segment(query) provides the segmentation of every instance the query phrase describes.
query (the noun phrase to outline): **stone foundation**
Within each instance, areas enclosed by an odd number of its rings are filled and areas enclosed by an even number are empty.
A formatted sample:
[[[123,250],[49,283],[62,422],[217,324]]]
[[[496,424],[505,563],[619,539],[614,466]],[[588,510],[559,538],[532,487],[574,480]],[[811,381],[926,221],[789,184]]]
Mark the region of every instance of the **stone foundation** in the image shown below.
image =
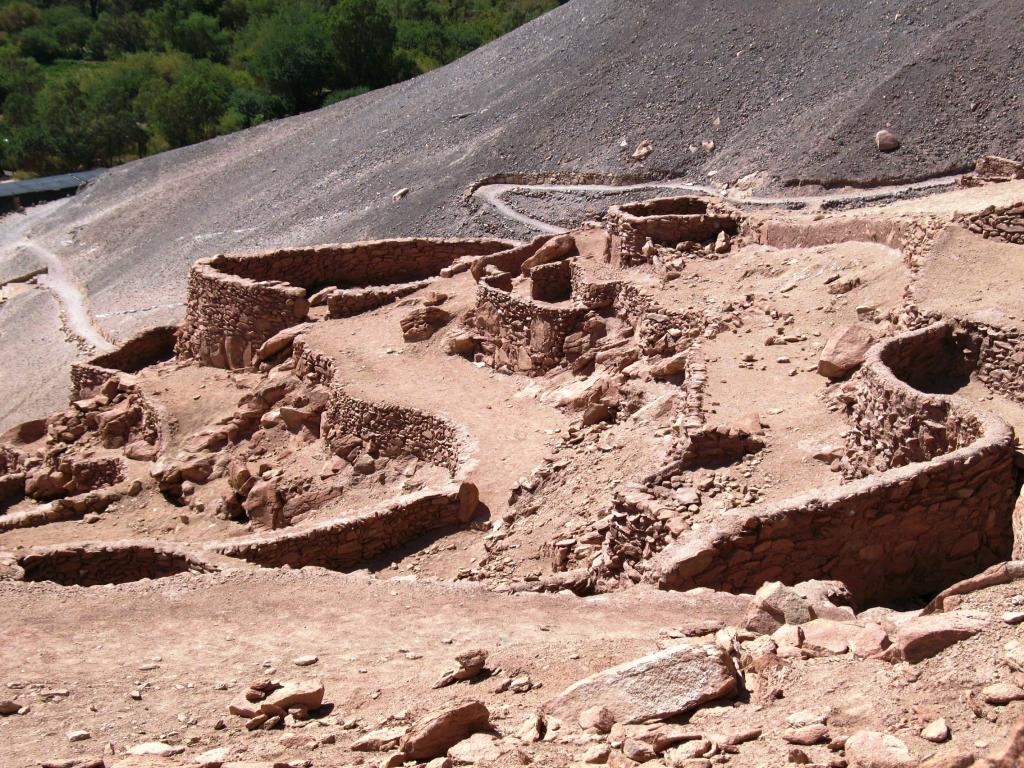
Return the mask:
[[[699,587],[752,593],[766,581],[779,580],[791,584],[810,579],[837,579],[845,582],[862,606],[912,599],[938,591],[1009,556],[1013,543],[1012,515],[1016,493],[1016,471],[1013,463],[1014,441],[1012,430],[1002,421],[954,397],[921,393],[899,379],[890,367],[911,360],[919,349],[926,358],[952,331],[948,325],[938,324],[881,342],[870,350],[857,383],[864,412],[857,421],[873,424],[871,443],[886,462],[918,460],[833,489],[811,492],[788,501],[736,515],[709,530],[671,544],[655,560],[650,575],[662,588],[683,590]],[[911,451],[896,457],[899,444],[917,434],[918,440]]]
[[[650,261],[643,253],[644,244],[649,239],[658,244],[674,247],[679,243],[688,241],[703,242],[714,240],[721,231],[731,236],[738,234],[742,218],[739,212],[725,205],[703,198],[686,196],[653,199],[643,202],[611,207],[607,214],[606,223],[610,238],[611,264],[626,267]]]
[[[1024,245],[1024,202],[1000,208],[991,206],[978,213],[960,218],[960,223],[970,231],[988,239],[995,239],[1008,243]]]
[[[587,310],[582,306],[556,307],[521,299],[507,292],[481,283],[478,287],[475,320],[477,330],[484,334],[493,346],[493,363],[496,368],[506,367],[527,374],[540,374],[560,364],[564,358],[565,338],[577,330]]]
[[[277,250],[245,255],[221,255],[197,261],[190,271],[185,319],[180,329],[176,351],[179,357],[194,358],[205,364],[225,368],[244,368],[253,364],[256,351],[269,337],[305,319],[309,306],[306,292],[333,285],[342,288],[385,286],[433,278],[459,260],[514,248],[518,243],[500,240],[454,240],[411,238]]]
[[[221,558],[203,556],[185,549],[162,544],[126,541],[107,543],[86,543],[35,548],[23,554],[0,556],[7,566],[3,571],[6,576],[25,581],[49,581],[63,585],[93,586],[167,577],[180,573],[209,573],[221,570],[225,563]]]
[[[468,483],[455,483],[440,489],[432,489],[401,497],[375,510],[307,527],[282,530],[274,533],[208,545],[208,549],[231,557],[240,558],[268,567],[313,565],[338,570],[352,570],[363,566],[370,560],[407,543],[416,537],[442,527],[466,524],[475,512],[478,499],[475,487]]]

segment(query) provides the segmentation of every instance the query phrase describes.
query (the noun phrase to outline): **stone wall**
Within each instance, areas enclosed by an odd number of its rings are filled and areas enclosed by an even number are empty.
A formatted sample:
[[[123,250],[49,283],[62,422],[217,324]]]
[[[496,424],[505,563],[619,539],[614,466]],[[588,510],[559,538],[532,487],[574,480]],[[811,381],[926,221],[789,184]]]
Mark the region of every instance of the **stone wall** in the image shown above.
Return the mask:
[[[987,239],[995,239],[1010,243],[1024,245],[1024,202],[1000,208],[990,206],[979,213],[959,218],[960,223],[972,232],[978,234]]]
[[[478,331],[487,335],[494,348],[493,363],[496,368],[506,367],[526,374],[540,374],[560,364],[564,357],[563,345],[566,337],[577,330],[587,310],[582,306],[556,307],[521,299],[507,292],[482,283],[478,285],[475,320]]]
[[[829,217],[792,217],[782,220],[768,218],[748,220],[748,236],[755,242],[778,248],[804,248],[852,241],[877,243],[902,251],[905,263],[912,268],[920,267],[921,259],[926,256],[932,240],[948,223],[937,217],[865,217],[836,215]]]
[[[114,584],[146,579],[162,578],[184,572],[207,573],[221,570],[222,561],[170,545],[129,541],[104,543],[85,543],[35,548],[24,554],[18,553],[12,557],[20,572],[14,571],[24,581],[50,581],[63,585],[93,586],[103,584]],[[6,568],[4,573],[11,574]]]
[[[655,243],[674,247],[677,243],[686,241],[705,242],[714,239],[722,231],[731,236],[738,233],[742,219],[738,212],[720,203],[716,204],[704,198],[686,196],[680,197],[660,198],[608,208],[606,224],[610,237],[611,263],[620,266],[630,266],[650,261],[641,252],[648,237]]]
[[[940,406],[945,412],[946,441],[921,440],[916,452],[930,446],[937,452],[916,463],[907,464],[831,489],[814,491],[787,501],[732,516],[713,528],[670,545],[655,559],[651,573],[662,588],[684,590],[699,586],[751,593],[767,580],[780,580],[791,584],[814,578],[842,580],[862,605],[914,599],[939,590],[1009,556],[1013,543],[1012,515],[1016,494],[1016,473],[1013,463],[1014,439],[1011,428],[992,415],[974,410],[958,398],[920,393],[896,377],[885,360],[908,361],[920,344],[924,353],[951,329],[940,324],[881,342],[870,350],[858,383],[863,395],[857,399],[878,423],[874,431],[882,453],[895,450],[898,436],[913,432],[912,423],[928,437],[935,428],[922,422]],[[886,425],[892,425],[892,439],[884,439]]]
[[[424,288],[431,284],[429,280],[359,288],[339,289],[331,292],[327,298],[329,316],[333,318],[342,318],[357,315],[384,306]]]
[[[974,376],[992,390],[1017,402],[1024,403],[1024,332],[1015,328],[1003,328],[971,320],[958,321],[963,343],[974,362],[973,369]]]
[[[83,363],[73,363],[71,367],[71,376],[73,399],[81,399],[100,387],[106,380],[120,372],[129,373],[136,373],[144,368],[172,358],[176,341],[177,328],[173,326],[163,326],[150,329],[130,339],[111,352],[101,355]]]
[[[299,567],[310,565],[340,570],[351,570],[365,565],[368,561],[408,542],[416,537],[441,527],[464,524],[472,518],[477,505],[476,488],[467,483],[453,483],[443,488],[426,490],[399,498],[374,510],[306,527],[286,529],[273,533],[207,545],[209,549],[231,557],[240,558],[268,567],[292,566]]]
[[[472,456],[473,446],[465,432],[444,419],[414,409],[387,403],[373,403],[352,397],[345,392],[336,375],[334,361],[309,347],[301,337],[292,345],[297,374],[328,386],[330,393],[328,403],[321,420],[321,437],[333,451],[348,435],[359,438],[386,456],[412,456],[447,469],[455,479],[461,477],[473,464]]]
[[[303,320],[308,310],[307,291],[333,285],[341,288],[406,283],[434,277],[460,259],[506,250],[519,244],[511,241],[474,239],[454,240],[413,238],[276,250],[243,255],[221,255],[195,262],[190,273],[185,318],[179,332],[176,354],[222,368],[245,368],[253,363],[255,351],[272,335]]]
[[[531,298],[537,301],[552,302],[560,302],[570,298],[572,288],[571,283],[571,263],[566,260],[535,266],[530,272],[531,290]]]
[[[879,348],[879,365],[862,367],[855,378],[856,400],[851,409],[853,428],[848,440],[852,450],[850,457],[862,475],[920,462],[964,448],[982,437],[983,425],[978,415],[961,400],[925,392],[947,380],[957,381],[966,374],[963,356],[955,342],[952,325],[937,323],[894,338]],[[894,380],[909,386],[895,386]]]

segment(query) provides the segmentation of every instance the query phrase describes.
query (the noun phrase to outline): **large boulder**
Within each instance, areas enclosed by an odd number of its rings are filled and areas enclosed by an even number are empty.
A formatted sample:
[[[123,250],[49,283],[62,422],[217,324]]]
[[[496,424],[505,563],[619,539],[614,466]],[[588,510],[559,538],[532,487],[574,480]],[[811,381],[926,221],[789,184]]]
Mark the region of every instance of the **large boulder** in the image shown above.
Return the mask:
[[[425,306],[413,310],[399,320],[405,342],[414,342],[427,340],[440,328],[447,324],[453,317],[450,313],[438,306]]]
[[[845,741],[845,753],[849,768],[916,768],[918,761],[909,751],[906,745],[896,737],[878,732],[865,730],[856,732]]]
[[[573,236],[569,234],[562,234],[551,238],[546,242],[531,256],[524,261],[521,267],[521,273],[525,276],[529,276],[530,272],[534,267],[560,260],[564,258],[575,249],[576,242]]]
[[[256,356],[260,361],[265,360],[291,347],[296,337],[307,330],[312,325],[308,323],[303,323],[280,331],[268,339],[261,345],[257,351]]]
[[[271,530],[283,527],[284,523],[283,512],[283,499],[274,481],[261,481],[254,484],[244,502],[243,507],[254,529]]]
[[[818,373],[829,378],[841,378],[863,363],[867,352],[874,340],[870,330],[866,326],[856,323],[837,328],[828,339],[820,355],[818,366]]]
[[[988,617],[984,614],[967,610],[936,614],[918,616],[899,627],[890,652],[896,658],[912,663],[920,662],[937,654],[949,647],[980,632],[988,622]]]
[[[484,704],[476,700],[461,700],[444,709],[433,712],[419,719],[411,725],[407,733],[401,740],[400,751],[411,759],[422,761],[444,756],[451,747],[474,733],[482,731],[489,727],[490,713]]]
[[[597,706],[606,708],[616,722],[628,724],[664,719],[696,708],[707,702],[732,696],[737,692],[737,674],[730,658],[723,650],[715,646],[682,644],[597,673],[575,683],[544,705],[544,711],[567,722],[578,721],[581,711]]]

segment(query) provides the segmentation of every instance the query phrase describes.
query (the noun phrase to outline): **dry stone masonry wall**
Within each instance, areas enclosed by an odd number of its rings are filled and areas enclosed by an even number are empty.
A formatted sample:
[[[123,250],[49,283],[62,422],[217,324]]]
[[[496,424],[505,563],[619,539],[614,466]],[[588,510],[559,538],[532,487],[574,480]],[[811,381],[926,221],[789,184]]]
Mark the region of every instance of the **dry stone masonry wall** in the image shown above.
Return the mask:
[[[991,206],[976,214],[961,218],[960,222],[970,231],[988,239],[1000,240],[1008,243],[1024,245],[1024,201],[1012,205],[1000,208]]]
[[[482,239],[451,240],[411,238],[289,249],[234,256],[221,255],[198,261],[190,271],[185,319],[179,333],[176,354],[218,367],[241,368],[251,365],[261,344],[276,333],[300,322],[310,308],[306,292],[328,286],[346,288],[416,282],[435,276],[461,259],[498,252],[519,245],[510,241]]]
[[[739,233],[742,217],[738,212],[723,204],[696,197],[669,197],[611,207],[607,214],[606,223],[611,239],[611,261],[614,265],[626,267],[649,262],[643,251],[646,240],[672,247],[681,242],[689,241],[702,242],[713,240],[721,231],[731,236]]]
[[[528,374],[542,373],[560,364],[564,359],[564,340],[577,329],[586,313],[584,306],[557,307],[521,299],[507,292],[482,283],[478,285],[475,320],[478,330],[488,335],[494,346],[494,366],[504,366]]]
[[[333,520],[324,523],[210,545],[209,549],[231,557],[241,558],[266,567],[292,566],[299,567],[310,565],[340,570],[352,570],[418,536],[442,527],[467,523],[475,512],[477,499],[474,489],[466,484],[452,483],[442,488],[428,490],[396,499],[375,510]]]
[[[684,590],[700,586],[733,591],[754,591],[766,581],[781,580],[790,583],[816,578],[842,580],[862,605],[913,599],[934,592],[1009,556],[1013,545],[1012,514],[1016,492],[1013,432],[1003,421],[983,412],[972,412],[966,404],[954,398],[918,392],[895,376],[885,360],[907,361],[919,347],[927,357],[936,340],[950,333],[949,326],[939,324],[877,344],[869,353],[858,386],[864,391],[859,400],[879,418],[876,431],[883,455],[914,419],[910,412],[931,413],[937,399],[946,401],[947,441],[926,442],[937,453],[921,454],[922,460],[828,490],[818,491],[734,517],[709,531],[679,541],[665,549],[654,563],[655,578],[663,588]],[[892,440],[882,439],[886,425],[892,425]],[[949,429],[958,418],[965,423]]]
[[[115,584],[147,579],[161,578],[181,573],[206,573],[220,571],[225,562],[215,556],[204,556],[185,549],[163,544],[124,541],[105,543],[85,543],[35,548],[24,554],[0,554],[0,559],[7,567],[0,569],[0,578],[4,577],[27,581],[49,581],[64,585],[92,586],[104,584]]]

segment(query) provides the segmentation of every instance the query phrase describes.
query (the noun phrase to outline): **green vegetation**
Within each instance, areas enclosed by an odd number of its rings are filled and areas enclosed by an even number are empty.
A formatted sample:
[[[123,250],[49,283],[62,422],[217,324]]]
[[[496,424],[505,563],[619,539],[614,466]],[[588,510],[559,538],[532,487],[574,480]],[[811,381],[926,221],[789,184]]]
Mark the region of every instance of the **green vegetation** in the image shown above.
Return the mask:
[[[0,0],[0,168],[38,174],[105,166],[245,128],[261,122],[330,104],[413,76],[449,62],[559,4],[560,0]]]

